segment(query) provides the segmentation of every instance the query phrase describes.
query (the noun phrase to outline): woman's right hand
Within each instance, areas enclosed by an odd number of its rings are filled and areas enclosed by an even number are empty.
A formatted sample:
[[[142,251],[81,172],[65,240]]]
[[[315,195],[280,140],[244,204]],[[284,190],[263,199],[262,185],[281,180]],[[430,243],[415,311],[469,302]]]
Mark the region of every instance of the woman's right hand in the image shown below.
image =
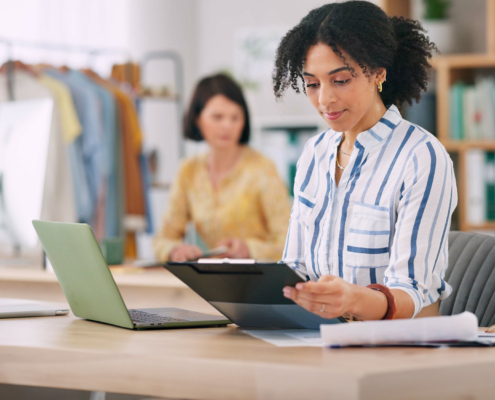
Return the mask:
[[[170,256],[170,261],[175,262],[184,262],[186,261],[200,258],[202,256],[203,252],[198,246],[186,244],[184,244],[176,247],[171,251]]]

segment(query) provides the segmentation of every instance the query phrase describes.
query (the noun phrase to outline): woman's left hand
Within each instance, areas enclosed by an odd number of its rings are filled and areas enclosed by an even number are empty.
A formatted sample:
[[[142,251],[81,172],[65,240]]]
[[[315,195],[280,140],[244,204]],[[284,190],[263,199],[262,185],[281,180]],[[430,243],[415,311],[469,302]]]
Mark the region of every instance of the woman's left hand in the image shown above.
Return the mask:
[[[335,318],[340,316],[347,312],[351,312],[354,301],[354,287],[356,286],[349,283],[338,277],[326,275],[320,278],[318,282],[309,282],[296,284],[295,288],[287,286],[283,289],[284,296],[290,299],[307,310],[324,318]]]

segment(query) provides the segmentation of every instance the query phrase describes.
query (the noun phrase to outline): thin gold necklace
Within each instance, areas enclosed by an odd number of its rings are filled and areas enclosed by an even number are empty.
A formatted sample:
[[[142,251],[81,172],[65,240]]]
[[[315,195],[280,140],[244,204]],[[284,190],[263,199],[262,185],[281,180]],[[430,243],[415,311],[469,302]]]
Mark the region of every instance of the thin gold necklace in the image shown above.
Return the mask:
[[[341,140],[338,146],[337,151],[338,149],[336,156],[336,161],[337,167],[341,169],[342,170],[343,170],[346,168],[341,166],[338,160],[338,152],[340,149],[340,147],[344,139],[345,131],[342,135]]]

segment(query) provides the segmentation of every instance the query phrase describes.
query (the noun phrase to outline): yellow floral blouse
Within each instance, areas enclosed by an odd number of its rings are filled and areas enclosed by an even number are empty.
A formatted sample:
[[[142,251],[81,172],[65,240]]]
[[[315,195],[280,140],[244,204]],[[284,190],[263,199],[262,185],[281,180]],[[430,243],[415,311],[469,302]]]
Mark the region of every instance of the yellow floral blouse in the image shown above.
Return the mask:
[[[281,259],[290,217],[290,204],[287,189],[277,172],[273,163],[267,158],[253,149],[246,147],[239,160],[229,173],[222,179],[217,190],[212,185],[207,166],[207,155],[203,154],[186,160],[182,165],[171,190],[169,207],[163,219],[163,224],[154,241],[156,256],[161,261],[167,261],[172,249],[183,242],[187,224],[192,221],[205,244],[210,248],[214,248],[221,239],[236,238],[244,240],[248,247],[252,259],[276,261]]]

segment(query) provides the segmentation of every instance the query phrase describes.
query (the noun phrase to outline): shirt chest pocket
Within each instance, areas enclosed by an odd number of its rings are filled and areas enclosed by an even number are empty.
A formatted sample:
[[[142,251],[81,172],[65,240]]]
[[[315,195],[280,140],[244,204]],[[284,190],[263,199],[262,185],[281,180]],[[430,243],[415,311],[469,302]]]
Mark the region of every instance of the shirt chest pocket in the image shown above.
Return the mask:
[[[382,207],[363,203],[355,203],[353,209],[349,227],[350,227],[346,242],[346,266],[356,269],[377,268],[384,268],[388,266],[389,260],[390,218],[390,209],[386,207]]]
[[[313,197],[303,192],[298,192],[295,201],[299,202],[298,203],[298,207],[299,213],[298,218],[300,223],[305,227],[309,227],[311,214],[316,204],[316,198]]]

